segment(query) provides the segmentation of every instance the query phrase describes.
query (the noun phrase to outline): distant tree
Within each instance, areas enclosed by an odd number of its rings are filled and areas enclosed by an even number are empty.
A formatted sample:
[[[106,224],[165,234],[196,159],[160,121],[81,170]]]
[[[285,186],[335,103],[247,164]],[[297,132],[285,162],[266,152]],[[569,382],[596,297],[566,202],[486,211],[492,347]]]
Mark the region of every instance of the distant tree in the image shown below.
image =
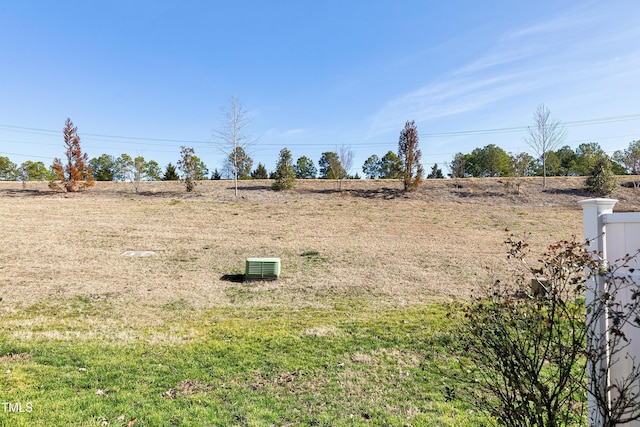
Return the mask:
[[[251,172],[253,161],[246,153],[244,149],[239,145],[227,158],[226,164],[226,168],[232,172],[232,176],[234,179],[245,180],[251,178]]]
[[[115,160],[116,170],[115,178],[119,181],[134,181],[134,163],[133,159],[129,154],[123,153]]]
[[[39,161],[35,162],[29,160],[24,162],[20,166],[20,170],[22,170],[27,180],[32,181],[49,181],[53,179],[53,175],[51,171],[47,168],[43,162]]]
[[[228,164],[224,167],[231,170],[234,181],[234,194],[237,198],[238,192],[237,180],[250,178],[252,162],[248,155],[244,152],[256,141],[246,133],[251,121],[249,114],[240,103],[238,97],[234,95],[230,100],[228,106],[222,108],[223,117],[221,127],[215,132],[215,136],[218,142],[222,147],[221,151],[226,154],[230,153],[228,159]]]
[[[433,166],[430,173],[427,175],[427,179],[439,179],[444,178],[443,171],[439,168],[437,163],[433,165]]]
[[[345,145],[341,145],[337,151],[339,159],[340,166],[345,174],[343,179],[347,177],[350,171],[353,166],[353,161],[355,156],[355,152],[350,147]]]
[[[261,163],[260,164],[259,162],[257,167],[251,174],[252,179],[268,179],[268,173],[265,166]]]
[[[533,176],[535,173],[535,159],[531,155],[527,153],[522,152],[515,154],[510,153],[509,155],[511,162],[510,168],[514,177],[522,177]]]
[[[130,181],[133,185],[136,192],[138,192],[141,181],[152,180],[156,180],[159,176],[161,172],[159,166],[156,161],[146,162],[143,156],[137,156],[133,158],[127,154],[123,153],[116,161],[116,166],[117,172],[116,176],[119,180]]]
[[[162,178],[163,181],[168,181],[179,180],[180,178],[177,172],[176,168],[175,164],[174,166],[171,162],[166,165],[165,171]]]
[[[55,178],[60,181],[63,189],[69,192],[75,192],[83,190],[94,185],[94,182],[91,168],[88,164],[88,155],[82,152],[80,142],[80,138],[77,133],[77,129],[69,118],[67,118],[63,132],[64,140],[66,151],[66,161],[64,165],[58,157],[54,158],[53,169],[55,174]],[[54,188],[61,188],[52,181],[51,186]]]
[[[566,128],[558,121],[550,118],[550,110],[544,104],[540,104],[533,116],[534,121],[534,125],[527,128],[528,135],[525,137],[525,141],[531,148],[541,161],[543,174],[543,188],[546,188],[546,182],[547,170],[546,170],[548,154],[565,141],[567,134]]]
[[[198,179],[198,160],[194,153],[194,149],[189,147],[181,146],[181,157],[177,164],[182,173],[182,181],[184,182],[187,192],[190,192],[194,190]]]
[[[576,165],[575,170],[577,175],[582,176],[586,176],[590,174],[598,160],[602,157],[607,157],[607,155],[597,142],[591,142],[589,143],[583,143],[579,145],[575,152],[576,154]]]
[[[103,154],[96,158],[92,158],[89,162],[89,164],[92,170],[93,176],[96,181],[112,181],[115,179],[117,171],[116,159],[112,156],[107,154]]]
[[[222,177],[220,173],[217,168],[212,172],[211,176],[211,180],[221,180]]]
[[[346,172],[342,166],[339,157],[337,153],[333,152],[323,152],[319,161],[319,166],[320,178],[325,179],[341,179],[346,176]]]
[[[599,196],[604,196],[609,195],[617,188],[617,180],[611,169],[611,162],[607,156],[598,156],[588,176],[585,181],[586,187],[589,192]]]
[[[351,179],[349,172],[353,165],[353,161],[355,154],[353,150],[348,146],[342,145],[337,149],[338,157],[339,162],[335,162],[330,165],[335,171],[342,171],[341,176],[339,183],[339,190],[342,190],[342,181],[346,179]]]
[[[198,180],[206,180],[209,174],[209,173],[208,169],[206,165],[199,157],[194,155],[193,157],[193,161],[195,165],[195,179]]]
[[[577,175],[577,166],[576,168],[577,159],[576,152],[568,146],[564,146],[555,152],[555,153],[559,161],[559,170],[557,175],[562,176],[572,176]]]
[[[472,163],[470,157],[472,156],[469,154],[457,153],[454,158],[449,165],[450,172],[449,175],[452,178],[464,178],[472,175],[471,171]]]
[[[624,167],[627,173],[633,175],[640,175],[640,140],[632,141],[629,145],[629,147],[623,150],[617,150],[613,155],[613,160],[620,165]]]
[[[398,157],[393,151],[389,151],[380,159],[380,178],[385,179],[397,179],[401,178],[404,172],[403,165],[402,161]]]
[[[280,152],[278,162],[277,160],[274,180],[273,189],[278,191],[292,189],[295,185],[296,177],[291,154],[287,148],[283,148]]]
[[[162,171],[158,163],[154,160],[150,160],[147,162],[146,173],[146,178],[151,181],[158,181],[162,179]]]
[[[301,179],[309,179],[316,178],[317,170],[314,165],[313,161],[309,158],[305,156],[302,156],[298,158],[294,167],[296,175],[296,178]]]
[[[511,162],[511,157],[501,148],[493,144],[489,144],[483,148],[477,148],[472,151],[470,161],[472,165],[472,175],[475,177],[499,177],[512,176],[513,174]]]
[[[398,144],[398,157],[402,162],[404,171],[403,176],[404,192],[411,192],[417,190],[422,180],[424,172],[420,162],[421,156],[421,151],[418,147],[419,139],[417,128],[414,121],[407,121],[403,130],[401,131]]]
[[[362,170],[366,177],[370,179],[378,179],[381,175],[381,160],[377,155],[373,154],[366,160],[362,167]]]
[[[0,180],[7,181],[15,181],[19,177],[20,173],[18,169],[16,164],[12,162],[8,157],[2,156],[4,157],[0,157]]]

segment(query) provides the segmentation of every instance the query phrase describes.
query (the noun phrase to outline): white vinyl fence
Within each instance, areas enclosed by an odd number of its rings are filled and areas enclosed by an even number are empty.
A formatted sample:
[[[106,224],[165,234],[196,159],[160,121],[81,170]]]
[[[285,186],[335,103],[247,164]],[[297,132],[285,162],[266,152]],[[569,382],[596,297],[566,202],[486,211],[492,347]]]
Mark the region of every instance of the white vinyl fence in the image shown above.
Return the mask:
[[[585,200],[579,202],[583,209],[584,235],[588,249],[599,252],[602,266],[620,266],[622,258],[636,253],[640,247],[640,212],[613,213],[613,208],[618,200],[597,198]],[[610,360],[611,352],[607,347],[606,358],[593,362],[599,370],[599,366],[609,366],[609,375],[601,380],[589,376],[589,389],[594,391],[597,387],[610,393],[609,398],[615,398],[616,388],[611,386],[623,378],[628,378],[633,365],[640,363],[640,328],[630,325],[622,329],[630,344]],[[586,319],[605,349],[608,341],[607,331],[611,330],[609,322],[612,322],[611,315],[605,312],[596,319]],[[588,308],[602,292],[608,292],[606,280],[596,276],[589,285],[586,301]],[[636,258],[630,260],[626,266],[618,271],[623,276],[629,278],[630,282],[640,286],[640,261]],[[598,413],[596,402],[590,392],[589,399],[589,426],[598,427],[603,425],[603,419]],[[623,305],[631,301],[633,285],[617,294],[618,301]],[[640,427],[640,420],[624,424],[625,427]],[[640,391],[640,384],[636,384],[634,392]]]

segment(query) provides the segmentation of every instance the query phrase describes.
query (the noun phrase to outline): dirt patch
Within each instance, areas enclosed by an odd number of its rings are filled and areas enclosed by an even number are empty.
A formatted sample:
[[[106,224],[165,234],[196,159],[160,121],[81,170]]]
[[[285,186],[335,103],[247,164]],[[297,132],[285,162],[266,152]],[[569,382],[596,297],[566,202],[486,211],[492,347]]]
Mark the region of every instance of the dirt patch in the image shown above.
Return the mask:
[[[20,353],[22,354],[11,354],[3,356],[0,356],[0,363],[6,363],[20,361],[25,361],[30,360],[32,356],[30,354],[24,353]]]

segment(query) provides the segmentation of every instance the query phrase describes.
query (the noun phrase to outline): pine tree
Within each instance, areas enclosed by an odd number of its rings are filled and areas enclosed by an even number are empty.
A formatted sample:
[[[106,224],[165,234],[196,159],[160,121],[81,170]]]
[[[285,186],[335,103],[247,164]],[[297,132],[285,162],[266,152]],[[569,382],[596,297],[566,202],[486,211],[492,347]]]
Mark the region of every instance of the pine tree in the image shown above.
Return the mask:
[[[162,179],[164,181],[173,181],[178,180],[180,179],[175,166],[170,162],[166,167]]]
[[[280,155],[276,167],[275,176],[275,181],[272,187],[275,190],[287,190],[292,188],[295,186],[296,176],[291,154],[287,148],[283,148],[280,152]]]
[[[265,166],[261,163],[260,164],[259,162],[257,167],[251,174],[252,179],[268,179],[268,173]]]
[[[597,195],[603,196],[611,194],[617,188],[617,180],[612,170],[610,160],[605,155],[599,156],[585,181],[588,191]]]
[[[75,192],[83,190],[94,185],[93,175],[91,169],[88,165],[88,155],[82,152],[80,144],[80,138],[77,134],[77,127],[74,127],[71,120],[67,118],[63,132],[66,151],[66,164],[63,165],[62,161],[58,158],[54,158],[53,169],[56,177],[62,184],[65,191],[71,192]],[[52,187],[58,187],[54,183]]]

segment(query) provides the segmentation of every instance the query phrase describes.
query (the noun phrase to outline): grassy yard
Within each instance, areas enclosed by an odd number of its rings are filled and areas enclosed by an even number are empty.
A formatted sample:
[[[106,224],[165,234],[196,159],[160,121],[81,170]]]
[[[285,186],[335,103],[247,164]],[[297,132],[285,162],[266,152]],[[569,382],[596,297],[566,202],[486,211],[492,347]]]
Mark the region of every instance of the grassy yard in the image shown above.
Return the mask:
[[[346,183],[346,191],[336,193],[332,183],[304,183],[295,192],[275,193],[254,182],[242,183],[240,199],[233,199],[227,182],[205,182],[191,195],[184,194],[179,183],[149,183],[136,195],[129,183],[101,184],[86,194],[67,196],[48,192],[45,185],[24,189],[17,184],[0,188],[3,245],[0,249],[0,388],[0,425],[4,426],[371,425],[484,426],[490,421],[455,395],[456,383],[447,376],[455,366],[452,320],[446,316],[448,302],[468,298],[476,287],[509,272],[503,241],[509,232],[526,239],[541,251],[549,242],[581,232],[581,212],[573,201],[550,205],[546,199],[538,203],[537,188],[517,198],[475,186],[452,190],[442,181],[415,196],[404,198],[391,183]],[[281,257],[283,274],[279,281],[242,283],[225,280],[225,276],[242,273],[246,257],[275,256]],[[154,251],[154,256],[143,258],[121,256],[131,250]],[[565,192],[548,197],[566,198]]]
[[[453,342],[443,308],[437,304],[397,309],[373,310],[355,306],[337,310],[315,309],[231,309],[195,310],[179,303],[166,308],[165,326],[126,331],[137,335],[135,339],[64,338],[72,323],[76,333],[87,319],[102,317],[99,303],[76,299],[41,305],[27,313],[6,316],[4,320],[29,321],[34,317],[52,319],[40,329],[59,332],[59,338],[17,337],[3,340],[0,350],[3,373],[0,380],[4,400],[31,406],[31,412],[0,414],[0,424],[8,426],[102,425],[138,425],[175,426],[230,425],[395,425],[486,426],[486,420],[463,402],[448,399],[443,374],[451,368],[448,347]]]

